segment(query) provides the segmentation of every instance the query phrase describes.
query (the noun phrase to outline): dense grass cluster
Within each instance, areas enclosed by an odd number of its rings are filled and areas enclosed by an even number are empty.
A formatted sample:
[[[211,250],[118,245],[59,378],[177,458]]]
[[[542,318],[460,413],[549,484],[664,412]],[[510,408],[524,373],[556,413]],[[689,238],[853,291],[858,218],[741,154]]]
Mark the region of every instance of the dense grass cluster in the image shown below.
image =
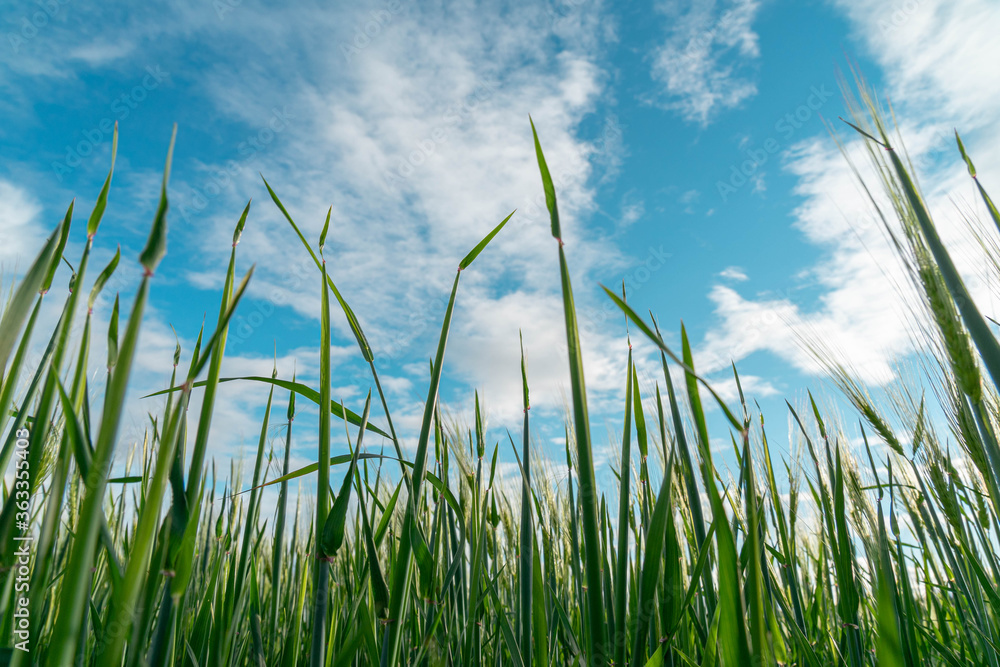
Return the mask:
[[[216,326],[201,333],[185,364],[178,346],[173,376],[144,442],[134,448],[133,477],[110,478],[114,457],[126,454],[118,429],[151,281],[165,250],[169,153],[158,210],[140,262],[144,276],[122,326],[116,299],[107,336],[107,373],[101,405],[91,405],[91,308],[117,266],[118,256],[89,283],[88,258],[105,209],[114,163],[86,226],[87,239],[62,310],[37,367],[28,368],[29,349],[45,340],[35,326],[70,234],[73,206],[6,300],[0,321],[0,472],[5,474],[0,515],[0,659],[1,665],[313,665],[650,665],[849,665],[1000,665],[1000,405],[1000,347],[946,251],[895,136],[865,89],[851,124],[865,142],[887,200],[872,198],[920,296],[918,320],[940,363],[927,374],[931,395],[914,397],[900,389],[896,400],[877,406],[841,366],[830,368],[859,414],[864,448],[851,448],[844,428],[811,401],[802,415],[789,404],[802,456],[772,457],[763,418],[744,401],[729,407],[697,373],[684,329],[678,355],[665,344],[655,321],[640,318],[617,293],[607,292],[640,335],[659,347],[663,379],[644,403],[631,353],[622,374],[626,395],[616,489],[599,488],[595,476],[580,341],[555,192],[537,135],[535,145],[561,273],[572,399],[565,440],[566,484],[554,485],[547,461],[532,451],[528,369],[522,361],[524,417],[520,443],[487,443],[477,398],[474,427],[466,433],[441,419],[437,396],[460,279],[510,216],[460,261],[441,329],[415,449],[401,448],[363,329],[329,273],[323,255],[330,214],[314,251],[269,184],[270,195],[313,260],[322,297],[319,387],[273,376],[236,379],[270,386],[251,480],[218,480],[206,456],[228,325],[252,276],[236,277],[237,248],[250,205],[237,224]],[[331,317],[345,316],[371,374],[373,388],[359,414],[331,401]],[[318,463],[296,471],[288,468],[297,400],[319,405]],[[703,399],[719,405],[739,468],[734,479],[715,468]],[[521,468],[520,499],[501,492],[495,472],[499,447],[513,447]],[[288,481],[315,475],[315,503],[291,499]],[[331,458],[334,418],[348,426],[351,454]],[[279,485],[276,514],[260,516],[263,486]],[[285,427],[277,452],[268,437],[279,420]],[[187,413],[193,391],[204,392],[199,413]],[[999,229],[1000,215],[981,186],[982,199]],[[381,405],[380,425],[369,420],[373,396]],[[364,446],[375,435],[395,450]],[[86,324],[77,336],[72,325],[84,310]],[[331,487],[332,469],[344,472],[338,489]]]

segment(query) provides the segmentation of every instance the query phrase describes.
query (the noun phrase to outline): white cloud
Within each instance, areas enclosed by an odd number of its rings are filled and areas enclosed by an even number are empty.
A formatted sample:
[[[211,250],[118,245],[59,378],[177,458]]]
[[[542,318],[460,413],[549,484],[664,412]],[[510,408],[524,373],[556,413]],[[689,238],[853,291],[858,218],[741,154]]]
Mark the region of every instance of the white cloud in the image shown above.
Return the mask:
[[[600,2],[584,0],[550,10],[532,3],[431,6],[403,2],[400,11],[357,7],[318,12],[311,8],[236,7],[219,17],[211,7],[182,5],[169,21],[150,10],[104,24],[106,35],[128,32],[135,43],[162,44],[166,53],[179,37],[205,45],[207,67],[191,72],[187,83],[209,98],[215,113],[246,128],[234,136],[259,142],[248,157],[234,142],[230,152],[188,147],[185,160],[198,166],[192,177],[177,167],[172,180],[170,255],[187,254],[189,274],[175,277],[202,291],[220,287],[235,216],[250,195],[255,199],[238,255],[241,271],[252,261],[258,265],[249,295],[233,322],[229,344],[236,358],[270,369],[270,358],[250,356],[264,332],[295,321],[311,332],[319,309],[319,279],[314,265],[265,193],[256,171],[263,171],[314,246],[327,207],[334,205],[327,249],[331,274],[359,317],[377,356],[398,430],[412,429],[421,414],[427,356],[432,353],[457,262],[488,230],[515,207],[519,213],[462,277],[452,336],[445,374],[483,390],[493,412],[507,417],[519,410],[518,329],[524,330],[535,407],[558,413],[563,408],[568,379],[555,241],[551,236],[527,118],[532,114],[557,185],[566,251],[571,265],[595,405],[623,387],[625,345],[621,320],[614,317],[615,336],[603,330],[607,314],[586,315],[604,301],[590,278],[600,268],[640,271],[635,281],[649,280],[649,268],[621,255],[612,241],[581,223],[596,208],[594,184],[615,177],[625,150],[617,117],[601,118],[591,136],[580,136],[582,120],[608,101],[607,75],[599,66],[603,45],[616,37]],[[119,66],[128,46],[112,49],[99,30],[80,37],[59,24],[26,46],[37,74],[71,81],[88,68]],[[255,421],[239,417],[262,406],[262,391],[223,387],[213,437],[213,453],[225,456],[254,436]],[[164,386],[175,342],[164,313],[153,311],[141,342],[134,396]],[[317,354],[292,337],[279,342],[278,356],[299,358],[299,372]],[[332,316],[340,334],[336,362],[359,356],[341,314]],[[131,434],[145,429],[147,401],[130,412]],[[643,213],[642,200],[623,201],[622,220],[628,223]],[[222,183],[214,175],[232,156],[241,171]],[[462,410],[465,387],[443,395]],[[65,40],[58,54],[42,53],[49,40]],[[193,342],[193,331],[181,331],[186,357]],[[645,264],[663,266],[662,248]],[[364,385],[368,379],[348,373],[346,381]],[[265,52],[268,70],[254,66]],[[206,208],[197,205],[199,195],[210,197]],[[154,61],[163,51],[143,50]],[[285,120],[274,126],[276,109]]]
[[[45,235],[37,219],[42,209],[34,197],[26,189],[0,178],[0,264],[5,272],[15,270],[14,263],[19,262],[24,264],[15,268],[24,271],[28,266]]]
[[[836,0],[835,4],[846,14],[856,35],[884,69],[894,104],[920,104],[938,119],[961,119],[963,127],[994,125],[996,103],[1000,96],[1000,79],[982,74],[981,64],[996,62],[1000,54],[1000,46],[995,38],[1000,21],[1000,5],[989,0],[921,0],[888,4],[877,0]]]
[[[621,212],[617,224],[619,228],[623,229],[629,227],[642,218],[645,214],[645,204],[643,200],[638,198],[634,191],[630,191],[623,199],[621,205]]]
[[[684,212],[688,214],[694,214],[695,210],[694,205],[699,201],[701,194],[699,190],[693,189],[684,192],[680,197],[679,202],[684,205]]]
[[[495,299],[472,299],[461,311],[449,353],[451,372],[458,374],[474,386],[486,388],[484,398],[491,412],[507,424],[521,414],[521,390],[519,332],[523,333],[528,376],[533,407],[559,415],[569,394],[567,352],[562,300],[558,294],[543,295],[520,291],[505,294]],[[597,414],[596,404],[624,389],[624,372],[628,347],[623,336],[617,337],[584,322],[581,333],[586,379],[592,411]]]
[[[759,0],[729,0],[702,2],[671,0],[658,5],[669,26],[666,40],[652,54],[652,77],[662,87],[655,101],[665,107],[676,111],[687,121],[707,125],[721,112],[736,107],[756,94],[757,90],[749,64],[757,60],[760,54],[757,34],[752,27],[760,6]]]
[[[733,266],[729,266],[718,274],[721,277],[728,280],[741,282],[746,281],[749,279],[745,271],[741,267]]]
[[[557,186],[565,242],[581,314],[600,298],[588,277],[600,268],[626,268],[629,262],[612,243],[581,223],[595,209],[593,179],[614,171],[623,150],[617,119],[608,117],[592,138],[579,137],[580,124],[606,94],[604,73],[596,63],[604,35],[597,4],[583,3],[556,18],[530,3],[519,7],[517,23],[500,20],[497,6],[475,8],[412,6],[382,22],[376,35],[356,48],[351,27],[369,15],[363,11],[331,40],[303,19],[299,40],[315,48],[303,74],[282,81],[244,69],[238,57],[204,73],[202,85],[222,112],[259,129],[267,124],[276,98],[292,120],[219,197],[233,210],[251,193],[256,198],[238,254],[258,264],[250,296],[275,306],[266,317],[317,316],[320,280],[311,260],[267,196],[255,172],[261,169],[313,245],[328,207],[334,205],[327,247],[330,273],[360,319],[387,381],[395,426],[402,432],[418,423],[425,391],[425,359],[432,354],[458,261],[504,216],[517,207],[515,217],[462,277],[444,374],[469,385],[442,395],[458,411],[471,409],[471,387],[480,388],[492,413],[508,418],[520,414],[518,329],[523,329],[535,407],[561,412],[568,381],[556,241],[551,235],[527,117],[531,113]],[[588,385],[598,402],[607,392],[623,390],[625,343],[596,326],[584,333]],[[233,215],[211,219],[207,241],[201,236],[191,250],[212,268],[227,251]],[[273,58],[277,69],[294,72],[297,53],[278,49]],[[222,284],[218,270],[188,276],[199,287]],[[621,214],[626,221],[642,214],[642,201],[628,201]],[[340,313],[332,317],[344,340],[353,341]],[[226,28],[239,36],[238,11]],[[174,182],[175,189],[185,194],[186,183]],[[544,35],[562,39],[562,49]],[[204,164],[206,174],[218,165]]]
[[[916,297],[843,156],[827,136],[796,143],[785,155],[785,169],[799,180],[794,192],[803,199],[795,212],[797,230],[825,251],[821,260],[802,275],[790,277],[788,290],[746,297],[727,286],[716,286],[710,295],[722,324],[704,339],[698,353],[712,367],[720,367],[760,349],[769,351],[808,373],[823,372],[815,357],[801,346],[803,340],[818,342],[839,361],[847,361],[860,378],[879,385],[893,378],[893,360],[917,349],[911,313],[905,302]],[[955,123],[961,127],[984,182],[1000,182],[1000,161],[990,149],[1000,135],[993,111],[1000,105],[1000,83],[978,75],[968,63],[1000,60],[1000,47],[993,38],[1000,28],[1000,7],[976,0],[951,3],[929,0],[906,4],[912,11],[899,13],[899,7],[866,0],[837,2],[851,20],[855,32],[884,68],[887,90],[902,126],[902,134],[939,230],[978,301],[990,312],[996,311],[980,249],[968,230],[959,209],[975,209],[988,221],[956,152],[949,128]],[[810,286],[822,289],[816,308],[805,309],[793,298],[800,288]],[[845,134],[850,154],[865,174],[866,161],[848,127]],[[868,173],[868,181],[877,191],[877,180]]]
[[[123,58],[132,53],[135,45],[129,42],[113,43],[98,41],[75,48],[70,51],[70,58],[83,61],[90,67],[101,67]]]

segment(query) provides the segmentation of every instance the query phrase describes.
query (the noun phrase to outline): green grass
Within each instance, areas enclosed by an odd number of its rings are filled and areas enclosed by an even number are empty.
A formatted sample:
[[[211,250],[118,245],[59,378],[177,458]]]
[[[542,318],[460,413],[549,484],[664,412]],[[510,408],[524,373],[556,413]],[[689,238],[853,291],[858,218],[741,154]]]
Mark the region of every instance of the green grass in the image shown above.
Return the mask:
[[[659,349],[661,377],[644,403],[638,377],[647,361],[629,353],[623,373],[622,436],[614,489],[597,486],[581,343],[556,191],[537,132],[534,142],[559,267],[572,403],[567,416],[564,469],[536,449],[530,428],[530,366],[521,359],[523,423],[504,443],[489,443],[477,395],[471,430],[442,420],[438,398],[453,315],[462,308],[459,280],[514,214],[504,219],[457,264],[433,359],[416,448],[404,458],[366,335],[325,260],[326,225],[316,245],[306,239],[269,183],[267,190],[315,265],[321,291],[319,386],[279,377],[221,378],[228,326],[253,275],[238,278],[238,243],[251,210],[249,203],[237,220],[216,323],[200,333],[184,367],[180,346],[145,439],[123,452],[118,429],[152,282],[166,250],[171,139],[159,205],[139,265],[118,255],[88,284],[87,263],[112,187],[114,161],[86,227],[86,241],[56,326],[45,332],[36,326],[42,302],[60,298],[52,283],[74,228],[72,206],[4,303],[0,322],[0,470],[5,476],[0,505],[0,665],[281,665],[643,666],[794,665],[1000,667],[1000,345],[971,297],[940,236],[906,155],[872,94],[860,83],[860,98],[848,95],[852,132],[866,145],[877,188],[888,196],[879,212],[921,301],[914,307],[938,362],[919,397],[901,386],[879,405],[836,359],[823,359],[856,415],[825,414],[814,400],[771,418],[790,419],[798,449],[775,459],[761,415],[739,385],[739,401],[728,405],[698,372],[684,326],[677,352],[666,344],[657,322],[632,310],[624,293],[605,292],[627,318],[630,338],[641,337]],[[232,471],[222,480],[207,453],[215,400],[222,383],[268,385],[251,480]],[[340,316],[349,324],[373,383],[362,407],[332,402],[331,329]],[[93,305],[114,271],[138,269],[143,278],[130,307],[114,301],[106,360],[89,360]],[[295,471],[289,466],[297,400],[318,405],[318,461]],[[521,468],[520,493],[506,494],[496,474],[499,449],[509,447]],[[23,573],[16,554],[28,496],[35,496],[27,520],[34,530],[30,561]],[[995,206],[957,135],[957,149],[994,224],[1000,228]],[[736,468],[720,471],[713,459],[712,438],[732,441]],[[316,497],[292,499],[290,481],[316,480]],[[274,517],[261,515],[263,488],[279,491]],[[29,652],[14,649],[24,613],[30,620]],[[89,309],[78,337],[70,334],[85,288]],[[106,373],[100,405],[90,405],[89,382]],[[127,455],[133,462],[128,477],[112,478],[112,463]],[[32,346],[45,349],[37,368],[26,365]],[[192,392],[203,392],[199,413],[187,412]],[[335,443],[346,443],[349,453],[332,457]],[[284,438],[269,439],[280,419]],[[860,434],[865,451],[848,446]]]

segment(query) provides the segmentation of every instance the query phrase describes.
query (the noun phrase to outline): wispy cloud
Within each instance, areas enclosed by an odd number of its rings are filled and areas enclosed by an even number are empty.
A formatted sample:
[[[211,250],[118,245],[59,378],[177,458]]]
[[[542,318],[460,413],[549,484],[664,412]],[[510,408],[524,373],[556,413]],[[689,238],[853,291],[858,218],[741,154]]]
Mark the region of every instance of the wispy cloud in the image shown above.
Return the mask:
[[[718,274],[721,277],[728,280],[741,282],[750,279],[742,268],[735,266],[729,266]]]
[[[665,15],[667,28],[666,40],[652,52],[652,77],[660,86],[655,102],[678,113],[689,122],[707,125],[721,112],[736,107],[757,93],[753,64],[759,57],[758,35],[752,27],[760,6],[759,0],[728,0],[703,2],[691,0],[669,0],[659,4],[658,9]]]
[[[600,55],[611,34],[600,2],[567,3],[556,14],[530,2],[431,5],[392,1],[361,8],[268,8],[229,3],[219,15],[210,7],[183,6],[169,19],[141,10],[124,25],[114,22],[77,39],[60,24],[23,47],[43,54],[47,39],[71,38],[59,55],[43,59],[48,73],[73,79],[92,68],[118,66],[122,50],[104,47],[124,29],[194,97],[221,131],[214,145],[187,145],[182,124],[171,184],[172,214],[170,257],[185,257],[178,272],[162,271],[164,301],[183,291],[218,289],[230,250],[232,227],[247,198],[255,198],[238,256],[241,270],[252,261],[258,265],[249,294],[234,321],[229,343],[236,357],[266,375],[273,338],[279,336],[279,358],[301,355],[300,376],[307,379],[319,302],[319,276],[264,189],[256,172],[263,172],[314,245],[327,208],[334,207],[327,249],[331,273],[363,324],[376,355],[397,427],[404,430],[419,418],[427,356],[433,348],[458,260],[502,218],[518,208],[510,225],[463,276],[453,328],[460,332],[449,350],[443,399],[460,405],[476,386],[484,391],[495,414],[516,415],[519,394],[518,329],[524,330],[536,407],[561,412],[567,367],[558,332],[563,330],[555,241],[551,236],[528,123],[532,114],[558,187],[565,235],[581,313],[599,299],[593,272],[610,266],[625,274],[632,265],[611,240],[584,222],[596,207],[594,182],[615,175],[624,151],[621,124],[611,115],[585,131],[582,120],[600,113],[609,93]],[[588,386],[596,394],[621,391],[619,372],[627,346],[597,325],[583,335],[589,357]],[[144,340],[138,372],[153,374],[168,363],[174,347],[168,314],[160,313]],[[370,383],[343,318],[334,316],[344,353],[337,371],[347,400]],[[236,408],[259,408],[260,391],[221,411],[217,453],[231,452],[248,435],[240,430]],[[178,51],[195,43],[209,67],[174,68]],[[164,380],[158,376],[140,380],[136,386],[155,387]]]
[[[621,202],[621,211],[616,225],[621,229],[625,229],[630,227],[642,218],[646,214],[645,201],[639,197],[636,191],[632,190],[624,195]]]
[[[562,310],[551,300],[559,283],[527,118],[532,113],[560,191],[560,210],[567,221],[565,243],[578,276],[623,259],[580,221],[593,208],[592,161],[617,147],[600,135],[591,140],[577,137],[578,123],[595,108],[604,77],[589,52],[541,48],[536,34],[554,29],[547,14],[525,5],[517,24],[488,21],[481,11],[412,8],[383,23],[378,34],[344,66],[336,42],[315,55],[315,81],[302,81],[280,92],[297,121],[260,157],[265,173],[310,239],[317,233],[328,205],[334,205],[329,247],[332,274],[366,328],[380,365],[393,374],[407,374],[407,364],[426,355],[437,331],[457,260],[509,211],[519,209],[511,223],[463,278],[455,326],[467,333],[449,351],[449,366],[471,385],[486,389],[494,409],[502,412],[518,400],[497,378],[518,378],[517,327],[525,326],[525,345],[530,356],[551,361],[533,372],[538,404],[561,405],[559,394],[543,390],[564,380],[564,355],[552,354],[548,331],[559,331]],[[305,255],[276,210],[265,198],[253,211],[240,252],[259,259],[254,296],[260,298],[289,284],[291,270]],[[263,101],[280,94],[273,79],[236,76],[232,65],[207,75],[206,87],[217,91],[219,109],[249,117],[264,117],[270,112]],[[293,312],[312,319],[317,311],[317,281],[286,291],[282,318]],[[224,240],[232,223],[229,216],[216,218],[213,227],[220,251],[204,250],[209,260],[227,252]],[[262,190],[250,170],[234,182],[233,197]],[[593,387],[600,389],[600,374],[594,372]],[[400,400],[421,400],[416,392]],[[351,335],[337,318],[346,338]],[[334,63],[325,71],[319,63]]]

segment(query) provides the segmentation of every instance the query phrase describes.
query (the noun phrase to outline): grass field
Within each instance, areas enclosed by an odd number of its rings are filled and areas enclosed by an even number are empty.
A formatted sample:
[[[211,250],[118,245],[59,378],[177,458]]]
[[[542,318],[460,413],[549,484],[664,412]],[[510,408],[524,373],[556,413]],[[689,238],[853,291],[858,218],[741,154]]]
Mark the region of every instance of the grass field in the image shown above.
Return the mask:
[[[87,264],[105,210],[114,164],[88,220],[83,256],[71,259],[74,290],[50,289],[69,234],[85,234],[72,208],[4,302],[0,324],[0,472],[5,474],[0,521],[0,659],[2,665],[464,665],[607,665],[1000,666],[1000,346],[941,241],[898,137],[862,84],[849,129],[864,141],[879,181],[867,184],[891,203],[878,209],[920,298],[917,315],[939,367],[928,373],[925,392],[878,405],[832,358],[826,364],[856,412],[840,420],[811,402],[798,412],[789,404],[802,452],[772,451],[762,419],[749,399],[728,406],[698,374],[684,330],[679,350],[669,349],[652,317],[637,315],[617,293],[605,291],[629,319],[631,334],[659,347],[662,376],[655,389],[655,412],[646,412],[631,354],[620,376],[626,390],[616,489],[597,486],[580,341],[555,192],[537,133],[535,146],[552,229],[552,261],[560,266],[572,401],[564,442],[568,483],[555,486],[531,440],[530,369],[522,362],[524,421],[516,442],[487,443],[477,398],[474,428],[465,433],[441,418],[437,398],[453,311],[461,306],[460,280],[509,217],[461,259],[442,323],[415,450],[401,447],[362,326],[326,269],[323,233],[315,244],[304,237],[269,184],[268,192],[315,263],[315,283],[323,289],[318,387],[275,376],[240,379],[270,387],[251,479],[220,478],[206,452],[229,322],[253,276],[234,270],[249,204],[237,224],[217,321],[200,334],[194,350],[177,350],[171,383],[144,441],[133,445],[135,477],[111,478],[112,464],[130,454],[118,431],[151,283],[166,249],[169,154],[160,201],[140,263],[144,276],[131,304],[116,304],[108,332],[92,330],[89,309],[114,271],[136,270],[128,256],[99,269]],[[331,401],[331,318],[345,317],[371,370],[372,390],[359,414]],[[296,404],[320,405],[317,464],[290,470]],[[706,412],[719,408],[739,466],[734,479],[714,465]],[[521,469],[519,498],[502,493],[495,474],[498,448],[514,447]],[[66,295],[61,318],[52,332],[36,327],[41,303]],[[290,481],[315,480],[316,499],[291,497]],[[331,458],[331,443],[346,425],[352,454]],[[280,489],[275,515],[261,512],[264,484]],[[108,359],[89,359],[90,337],[107,335]],[[107,367],[102,398],[91,406],[90,381]],[[1000,214],[980,185],[982,200],[999,229]],[[39,366],[28,368],[31,346],[45,347]],[[193,392],[205,393],[199,411],[187,412]],[[268,435],[283,424],[285,436],[273,450]],[[82,332],[71,328],[76,313],[88,313]],[[395,449],[365,445],[377,436]],[[995,267],[1000,258],[982,245]],[[848,445],[859,434],[865,447]]]

